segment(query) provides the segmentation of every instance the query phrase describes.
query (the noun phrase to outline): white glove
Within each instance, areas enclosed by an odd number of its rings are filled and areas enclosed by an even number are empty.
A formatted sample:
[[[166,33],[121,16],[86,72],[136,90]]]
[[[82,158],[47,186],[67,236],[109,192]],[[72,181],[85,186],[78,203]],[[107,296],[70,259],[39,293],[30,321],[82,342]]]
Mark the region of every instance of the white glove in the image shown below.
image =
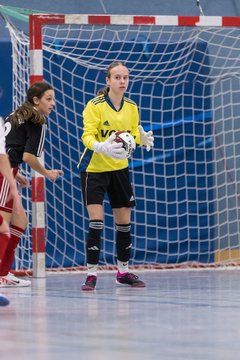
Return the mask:
[[[146,150],[149,151],[150,151],[151,145],[153,148],[154,142],[153,132],[151,131],[145,132],[142,126],[140,126],[142,125],[138,126],[140,134],[140,140],[143,145],[146,146]]]
[[[126,159],[126,152],[122,146],[122,143],[117,143],[113,141],[115,139],[116,135],[113,133],[108,139],[103,142],[95,142],[93,146],[95,152],[101,153],[112,158],[117,159]]]

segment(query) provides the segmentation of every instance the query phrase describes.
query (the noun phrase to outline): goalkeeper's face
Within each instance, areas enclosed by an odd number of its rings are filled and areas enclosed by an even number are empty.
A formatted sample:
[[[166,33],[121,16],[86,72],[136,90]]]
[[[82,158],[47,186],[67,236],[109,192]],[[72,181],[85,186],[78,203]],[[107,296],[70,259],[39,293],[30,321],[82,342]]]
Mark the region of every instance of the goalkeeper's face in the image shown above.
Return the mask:
[[[128,87],[129,81],[129,75],[128,70],[124,65],[119,65],[111,69],[110,74],[110,78],[109,76],[106,80],[109,87],[109,91],[110,95],[112,91],[115,95],[119,95],[123,96]]]
[[[53,109],[55,105],[55,95],[53,90],[46,90],[41,98],[34,97],[34,104],[38,111],[44,115],[44,116],[50,114]]]

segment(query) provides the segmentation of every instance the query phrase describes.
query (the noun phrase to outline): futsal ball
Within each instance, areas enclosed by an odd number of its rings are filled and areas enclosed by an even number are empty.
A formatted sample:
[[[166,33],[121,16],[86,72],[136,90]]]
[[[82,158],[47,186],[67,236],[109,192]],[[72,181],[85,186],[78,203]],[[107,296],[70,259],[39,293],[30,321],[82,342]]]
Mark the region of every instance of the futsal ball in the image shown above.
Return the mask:
[[[5,306],[9,305],[10,301],[9,302],[8,297],[7,299],[4,295],[0,294],[0,306]]]
[[[116,138],[113,140],[118,143],[120,142],[122,143],[122,147],[125,149],[126,153],[126,158],[130,158],[135,150],[136,149],[136,145],[135,141],[133,137],[130,133],[123,131],[117,131],[115,134]]]

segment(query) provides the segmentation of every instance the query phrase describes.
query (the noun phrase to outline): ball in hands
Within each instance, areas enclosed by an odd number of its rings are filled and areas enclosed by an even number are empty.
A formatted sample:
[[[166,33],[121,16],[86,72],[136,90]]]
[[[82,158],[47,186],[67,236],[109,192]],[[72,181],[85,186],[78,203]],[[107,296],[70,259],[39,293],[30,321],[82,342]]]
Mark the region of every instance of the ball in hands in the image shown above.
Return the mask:
[[[118,143],[120,142],[122,143],[122,147],[125,149],[126,153],[126,158],[130,158],[135,150],[136,148],[136,144],[134,139],[132,135],[129,133],[125,131],[118,131],[114,133],[116,137],[115,137],[114,141]]]

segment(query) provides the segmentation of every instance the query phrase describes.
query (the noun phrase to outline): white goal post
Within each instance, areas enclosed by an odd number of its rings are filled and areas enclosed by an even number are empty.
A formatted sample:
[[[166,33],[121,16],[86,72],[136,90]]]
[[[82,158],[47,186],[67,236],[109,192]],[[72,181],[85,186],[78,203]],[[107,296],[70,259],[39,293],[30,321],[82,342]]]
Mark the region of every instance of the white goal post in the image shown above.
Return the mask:
[[[137,200],[137,208],[132,211],[132,225],[133,247],[131,265],[152,268],[174,268],[186,266],[215,266],[240,263],[240,35],[240,17],[180,16],[82,15],[78,14],[60,15],[36,14],[29,17],[29,39],[9,25],[13,46],[14,78],[14,106],[18,105],[29,83],[44,79],[54,86],[56,94],[56,111],[49,117],[45,153],[46,167],[63,168],[65,176],[55,184],[44,182],[41,176],[32,173],[32,207],[29,211],[32,219],[32,242],[30,233],[23,241],[21,249],[28,248],[33,252],[33,259],[28,251],[22,250],[16,261],[19,269],[33,269],[36,276],[44,276],[45,268],[55,271],[62,269],[84,268],[84,252],[88,221],[81,197],[77,163],[83,148],[81,143],[82,123],[81,113],[87,101],[96,95],[98,89],[104,85],[106,68],[112,61],[119,60],[126,63],[130,71],[130,82],[128,96],[138,104],[143,127],[154,130],[155,145],[149,154],[139,147],[130,162],[131,175]],[[115,266],[114,226],[110,209],[105,201],[106,218],[102,241],[101,265]]]

